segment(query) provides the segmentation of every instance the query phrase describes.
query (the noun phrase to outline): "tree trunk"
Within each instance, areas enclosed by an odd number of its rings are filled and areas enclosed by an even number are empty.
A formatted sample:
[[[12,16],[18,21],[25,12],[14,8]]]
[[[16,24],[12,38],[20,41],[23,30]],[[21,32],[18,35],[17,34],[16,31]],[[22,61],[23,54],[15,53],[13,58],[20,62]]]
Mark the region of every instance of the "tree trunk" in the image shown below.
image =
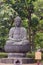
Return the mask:
[[[31,43],[31,25],[30,27],[31,19],[31,13],[28,9],[28,28],[29,40],[30,45]],[[31,46],[32,48],[32,45]],[[31,50],[32,50],[32,49],[31,48]]]
[[[32,31],[32,43],[31,41],[32,45],[32,50],[34,51],[35,50],[34,39],[36,32],[37,31]]]

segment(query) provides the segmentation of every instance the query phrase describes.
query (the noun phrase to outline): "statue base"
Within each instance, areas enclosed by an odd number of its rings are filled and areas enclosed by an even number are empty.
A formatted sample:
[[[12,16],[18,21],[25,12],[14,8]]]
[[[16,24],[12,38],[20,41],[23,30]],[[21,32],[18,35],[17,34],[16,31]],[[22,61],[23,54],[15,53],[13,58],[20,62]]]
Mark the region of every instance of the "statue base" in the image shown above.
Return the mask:
[[[24,53],[8,53],[8,58],[19,58],[26,57],[26,54]]]
[[[14,64],[14,61],[19,59],[20,60],[21,59],[23,64],[35,63],[34,62],[36,61],[32,58],[0,58],[0,63],[12,64]]]

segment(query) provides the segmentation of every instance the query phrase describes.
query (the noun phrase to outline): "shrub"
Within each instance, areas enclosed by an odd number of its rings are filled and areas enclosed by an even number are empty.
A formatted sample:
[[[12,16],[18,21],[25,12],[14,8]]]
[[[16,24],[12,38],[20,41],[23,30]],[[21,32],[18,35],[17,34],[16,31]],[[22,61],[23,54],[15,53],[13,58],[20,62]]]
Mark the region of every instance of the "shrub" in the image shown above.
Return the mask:
[[[27,53],[26,56],[26,57],[35,59],[35,52],[31,53]],[[42,54],[42,60],[43,58],[43,52]]]
[[[0,52],[0,58],[6,58],[7,57],[7,53]]]

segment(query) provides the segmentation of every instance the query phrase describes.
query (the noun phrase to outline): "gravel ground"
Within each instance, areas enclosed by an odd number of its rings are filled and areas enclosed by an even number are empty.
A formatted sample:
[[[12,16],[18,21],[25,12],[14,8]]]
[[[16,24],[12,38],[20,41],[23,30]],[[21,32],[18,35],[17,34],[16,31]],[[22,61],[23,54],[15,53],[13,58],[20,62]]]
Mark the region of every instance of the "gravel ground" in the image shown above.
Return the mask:
[[[13,64],[8,64],[0,63],[0,65],[15,65]],[[33,64],[22,64],[25,65],[38,65],[35,63]],[[43,65],[43,64],[39,64],[42,65]]]
[[[0,63],[0,65],[15,65],[13,64],[8,64]],[[22,64],[25,65],[38,65],[36,64]]]

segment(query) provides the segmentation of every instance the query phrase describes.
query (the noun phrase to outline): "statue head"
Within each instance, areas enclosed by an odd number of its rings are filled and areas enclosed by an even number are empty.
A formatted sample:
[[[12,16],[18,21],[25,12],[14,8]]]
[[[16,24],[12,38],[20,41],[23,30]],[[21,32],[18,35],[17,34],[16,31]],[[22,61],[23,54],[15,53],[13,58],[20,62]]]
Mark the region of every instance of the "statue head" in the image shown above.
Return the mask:
[[[20,27],[21,25],[21,19],[18,15],[14,20],[15,27]]]

